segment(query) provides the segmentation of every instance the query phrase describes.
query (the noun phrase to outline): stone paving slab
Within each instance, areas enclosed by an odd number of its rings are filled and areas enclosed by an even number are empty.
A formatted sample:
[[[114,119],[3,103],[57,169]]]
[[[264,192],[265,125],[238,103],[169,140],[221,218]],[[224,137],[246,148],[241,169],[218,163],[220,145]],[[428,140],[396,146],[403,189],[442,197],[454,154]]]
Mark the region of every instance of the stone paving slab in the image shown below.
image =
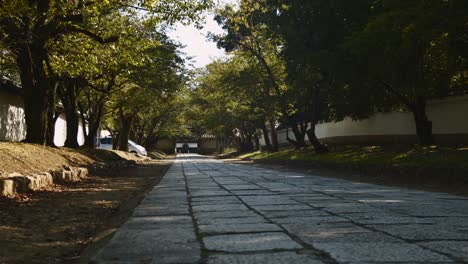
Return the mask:
[[[462,229],[457,228],[452,226],[432,225],[414,224],[403,225],[393,224],[388,225],[368,225],[375,229],[392,235],[398,237],[408,240],[414,240],[418,241],[427,240],[466,240],[467,238],[468,229],[466,227]]]
[[[211,256],[208,259],[208,264],[287,264],[291,263],[312,264],[321,264],[323,263],[318,257],[310,255],[303,254],[299,254],[294,252],[286,252],[282,253],[272,253],[244,255],[229,255],[225,254],[221,255],[220,254]]]
[[[255,251],[296,249],[300,249],[303,247],[297,243],[284,233],[274,232],[276,233],[239,234],[227,235],[207,236],[202,239],[207,250],[230,252],[246,252]]]
[[[238,211],[249,210],[246,206],[240,203],[236,204],[229,204],[221,203],[223,204],[205,205],[193,205],[191,209],[195,212],[209,212],[228,211]]]
[[[228,219],[235,218],[254,217],[258,215],[258,214],[252,211],[248,210],[244,210],[240,211],[222,211],[202,212],[194,212],[194,217],[196,220],[203,219]]]
[[[421,248],[416,245],[404,243],[371,242],[373,243],[315,243],[314,246],[318,249],[322,250],[330,254],[330,256],[339,262],[353,262],[364,261],[376,263],[381,262],[415,262],[432,263],[451,262],[448,258],[439,254]]]
[[[468,263],[468,199],[451,195],[367,184],[320,176],[227,163],[193,154],[184,154],[179,156],[159,185],[152,190],[135,210],[131,218],[119,229],[111,240],[92,260],[96,263],[198,263],[202,264],[237,263],[312,263],[344,263],[348,264],[393,263]]]
[[[106,263],[112,261],[125,261],[135,263],[142,263],[154,261],[158,261],[158,263],[197,263],[200,259],[200,246],[196,238],[192,228],[176,229],[138,230],[130,229],[122,228],[112,239],[110,243],[106,245],[92,261],[99,263]]]
[[[227,218],[201,218],[197,219],[197,223],[200,225],[206,225],[237,224],[253,224],[268,223],[268,220],[262,217],[258,216],[250,216],[248,217]]]
[[[224,223],[220,224],[212,224],[198,225],[201,234],[212,234],[219,233],[217,234],[234,233],[255,233],[260,232],[279,231],[283,231],[280,227],[274,224],[266,223],[243,223],[227,224]]]
[[[426,242],[418,243],[418,245],[422,246],[422,247],[431,249],[444,253],[451,255],[457,256],[460,259],[466,262],[468,262],[468,241],[435,241],[431,242]]]

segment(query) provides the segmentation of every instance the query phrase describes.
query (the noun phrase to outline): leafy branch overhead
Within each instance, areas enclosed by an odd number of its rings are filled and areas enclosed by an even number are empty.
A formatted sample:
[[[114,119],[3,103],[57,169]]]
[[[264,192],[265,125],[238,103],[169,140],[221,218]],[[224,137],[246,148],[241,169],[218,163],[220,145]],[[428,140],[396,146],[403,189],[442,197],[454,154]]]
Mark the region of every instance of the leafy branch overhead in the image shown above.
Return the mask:
[[[184,80],[182,66],[184,62],[177,53],[178,46],[169,40],[165,32],[165,28],[176,23],[198,23],[204,10],[211,6],[211,2],[202,0],[173,1],[129,0],[120,1],[110,0],[99,1],[89,0],[68,1],[48,0],[14,0],[0,2],[0,45],[3,49],[2,57],[11,58],[11,66],[16,73],[24,91],[25,113],[27,128],[26,141],[41,144],[53,144],[54,120],[53,114],[58,100],[63,102],[70,125],[67,130],[71,132],[66,144],[71,147],[77,147],[77,141],[72,139],[78,130],[77,112],[88,122],[90,129],[82,132],[86,135],[86,145],[92,147],[103,115],[107,113],[110,100],[130,87],[160,96],[176,92]]]

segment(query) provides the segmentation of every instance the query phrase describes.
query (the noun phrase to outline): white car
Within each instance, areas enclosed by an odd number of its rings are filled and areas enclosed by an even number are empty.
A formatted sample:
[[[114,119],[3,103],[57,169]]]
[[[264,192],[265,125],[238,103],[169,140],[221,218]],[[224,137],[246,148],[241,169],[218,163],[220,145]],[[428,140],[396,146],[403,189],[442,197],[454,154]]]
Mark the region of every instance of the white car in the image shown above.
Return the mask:
[[[128,139],[128,144],[129,152],[145,156],[147,156],[147,152],[145,148],[143,146],[139,145],[133,141],[129,140]],[[101,138],[100,137],[98,149],[103,149],[112,150],[113,148],[112,138]]]

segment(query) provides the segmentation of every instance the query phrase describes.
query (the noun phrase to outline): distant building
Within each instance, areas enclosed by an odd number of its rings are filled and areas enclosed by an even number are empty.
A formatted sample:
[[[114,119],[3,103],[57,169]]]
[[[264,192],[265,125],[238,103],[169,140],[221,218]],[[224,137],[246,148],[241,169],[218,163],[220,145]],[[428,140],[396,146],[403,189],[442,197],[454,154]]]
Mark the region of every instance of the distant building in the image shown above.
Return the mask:
[[[210,134],[205,134],[200,137],[194,137],[172,138],[162,138],[157,141],[155,148],[168,154],[181,153],[192,153],[207,154],[211,154],[218,151],[218,144],[215,136]]]
[[[176,145],[176,149],[177,153],[199,153],[198,143],[196,142],[177,142]]]

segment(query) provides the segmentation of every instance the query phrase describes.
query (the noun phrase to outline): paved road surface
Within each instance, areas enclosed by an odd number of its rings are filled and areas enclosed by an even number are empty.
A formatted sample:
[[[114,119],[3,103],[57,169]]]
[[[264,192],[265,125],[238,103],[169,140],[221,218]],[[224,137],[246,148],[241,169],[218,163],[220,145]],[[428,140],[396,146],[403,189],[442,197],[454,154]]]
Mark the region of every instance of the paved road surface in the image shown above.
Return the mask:
[[[103,248],[94,259],[98,263],[269,263],[468,263],[468,199],[451,195],[394,188],[289,172],[283,172],[252,166],[225,163],[193,154],[179,156],[160,184],[153,189],[140,205],[126,224],[120,228],[107,246]]]

